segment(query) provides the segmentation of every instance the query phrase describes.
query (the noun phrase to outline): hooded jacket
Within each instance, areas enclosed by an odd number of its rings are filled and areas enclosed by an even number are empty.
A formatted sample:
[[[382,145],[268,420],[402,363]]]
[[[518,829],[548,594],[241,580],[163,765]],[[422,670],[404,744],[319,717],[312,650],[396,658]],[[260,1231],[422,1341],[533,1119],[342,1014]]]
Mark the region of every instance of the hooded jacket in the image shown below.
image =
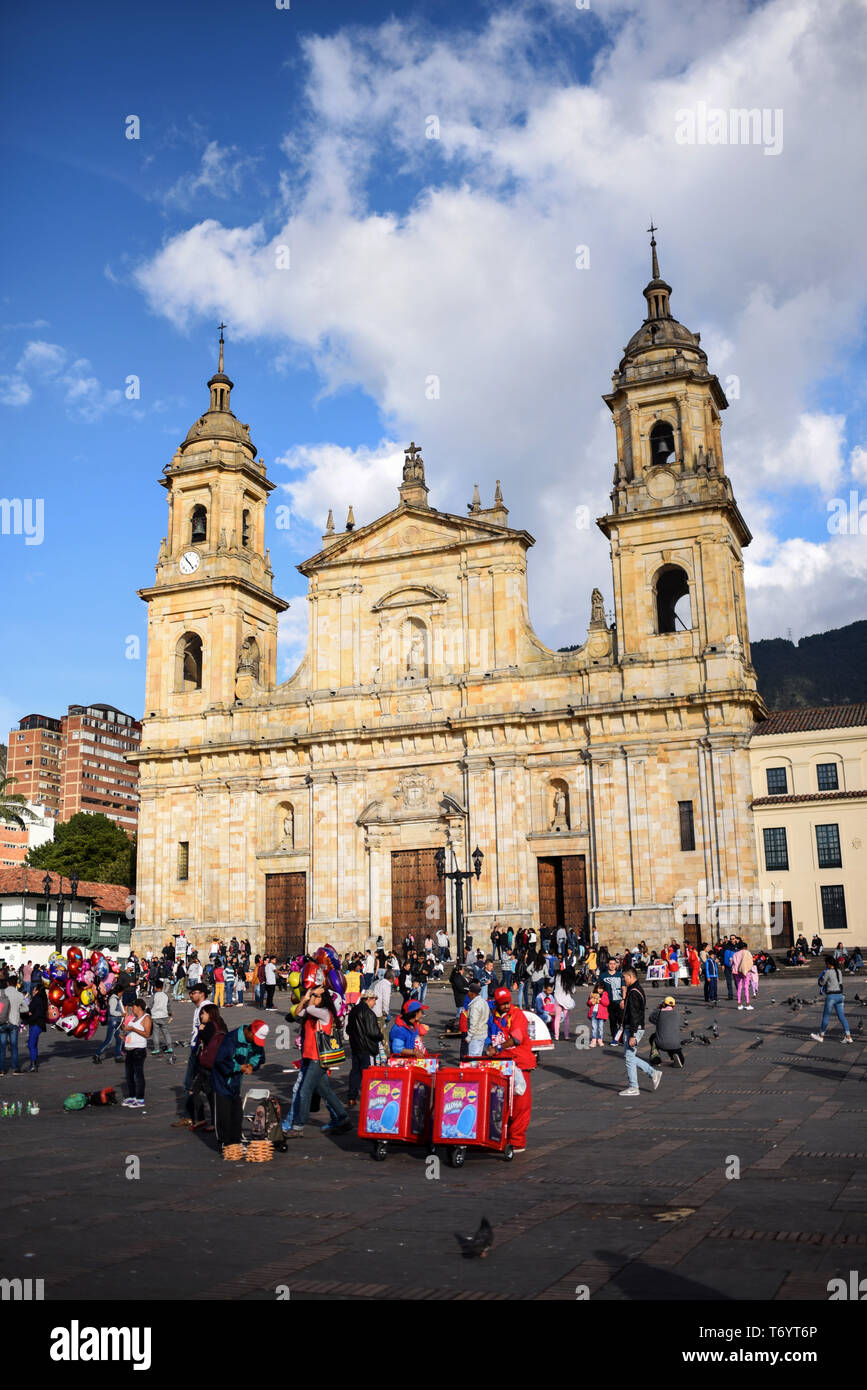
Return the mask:
[[[251,1042],[246,1041],[242,1026],[225,1035],[216,1055],[211,1072],[214,1092],[219,1095],[234,1099],[240,1096],[242,1076],[241,1066],[248,1063],[256,1070],[265,1059],[264,1049]]]

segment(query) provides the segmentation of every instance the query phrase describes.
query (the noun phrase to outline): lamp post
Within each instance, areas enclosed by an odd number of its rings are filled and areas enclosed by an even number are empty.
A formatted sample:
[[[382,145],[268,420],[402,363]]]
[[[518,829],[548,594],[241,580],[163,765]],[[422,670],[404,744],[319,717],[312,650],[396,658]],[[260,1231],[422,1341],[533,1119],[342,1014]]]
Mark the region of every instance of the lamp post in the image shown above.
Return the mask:
[[[446,852],[444,847],[438,848],[435,855],[435,861],[438,878],[442,880],[452,880],[455,885],[455,906],[457,954],[459,964],[464,961],[464,919],[463,886],[465,880],[471,880],[474,876],[478,880],[481,874],[484,856],[478,845],[472,854],[473,870],[460,870],[457,866],[457,862],[453,846],[450,845],[455,868],[449,871],[445,868]]]
[[[62,954],[62,941],[63,919],[65,899],[63,889],[63,876],[59,873],[58,894],[58,905],[55,936],[55,950],[57,954]],[[77,899],[79,880],[77,873],[73,872],[70,878],[71,900]],[[50,907],[51,879],[50,872],[46,872],[43,881],[43,888]]]

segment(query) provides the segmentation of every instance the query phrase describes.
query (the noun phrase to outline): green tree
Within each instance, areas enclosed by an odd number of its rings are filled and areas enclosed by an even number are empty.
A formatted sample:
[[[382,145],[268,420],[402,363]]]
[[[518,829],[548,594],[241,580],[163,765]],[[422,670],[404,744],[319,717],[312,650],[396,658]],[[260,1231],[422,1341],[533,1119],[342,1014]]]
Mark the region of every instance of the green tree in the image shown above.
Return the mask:
[[[133,880],[135,844],[125,832],[105,815],[77,813],[67,821],[56,824],[54,840],[29,851],[26,863],[31,867],[48,870],[68,876],[75,872],[82,880],[120,883],[131,886]]]
[[[9,822],[16,821],[24,827],[39,818],[29,809],[26,797],[22,794],[13,792],[12,789],[15,779],[5,775],[0,775],[0,820]]]

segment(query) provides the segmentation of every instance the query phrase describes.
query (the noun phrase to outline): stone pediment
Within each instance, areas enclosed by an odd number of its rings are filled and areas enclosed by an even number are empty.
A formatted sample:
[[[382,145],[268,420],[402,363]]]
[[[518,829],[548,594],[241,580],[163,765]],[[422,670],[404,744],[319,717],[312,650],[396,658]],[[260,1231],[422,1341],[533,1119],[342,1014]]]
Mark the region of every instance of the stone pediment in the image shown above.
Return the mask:
[[[372,608],[374,612],[433,603],[444,602],[447,596],[443,591],[429,585],[407,585],[393,589],[383,596]]]
[[[338,537],[327,548],[297,567],[302,573],[307,574],[338,564],[378,559],[385,556],[404,555],[491,540],[501,542],[521,539],[525,545],[533,544],[533,539],[528,533],[474,518],[401,505],[375,522]]]
[[[361,826],[384,824],[398,824],[402,822],[444,820],[450,817],[465,815],[465,810],[456,799],[448,794],[438,793],[434,781],[424,773],[406,773],[400,777],[397,790],[390,796],[371,801],[359,815],[357,823]]]

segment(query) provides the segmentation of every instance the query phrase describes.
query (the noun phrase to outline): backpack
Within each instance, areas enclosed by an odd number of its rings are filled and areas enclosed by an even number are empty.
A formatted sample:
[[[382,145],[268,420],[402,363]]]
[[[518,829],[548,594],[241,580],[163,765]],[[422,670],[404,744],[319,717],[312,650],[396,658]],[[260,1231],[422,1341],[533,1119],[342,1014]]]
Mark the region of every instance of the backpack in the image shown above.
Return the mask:
[[[279,1101],[270,1094],[267,1099],[259,1102],[252,1116],[251,1129],[251,1138],[256,1141],[267,1140],[276,1145],[281,1142],[283,1138],[281,1124],[282,1113]]]
[[[10,1011],[10,1006],[7,992],[5,988],[0,991],[0,1027],[7,1025],[9,1021]]]
[[[738,972],[741,976],[745,976],[752,971],[754,964],[754,958],[749,950],[744,949],[742,954]]]

